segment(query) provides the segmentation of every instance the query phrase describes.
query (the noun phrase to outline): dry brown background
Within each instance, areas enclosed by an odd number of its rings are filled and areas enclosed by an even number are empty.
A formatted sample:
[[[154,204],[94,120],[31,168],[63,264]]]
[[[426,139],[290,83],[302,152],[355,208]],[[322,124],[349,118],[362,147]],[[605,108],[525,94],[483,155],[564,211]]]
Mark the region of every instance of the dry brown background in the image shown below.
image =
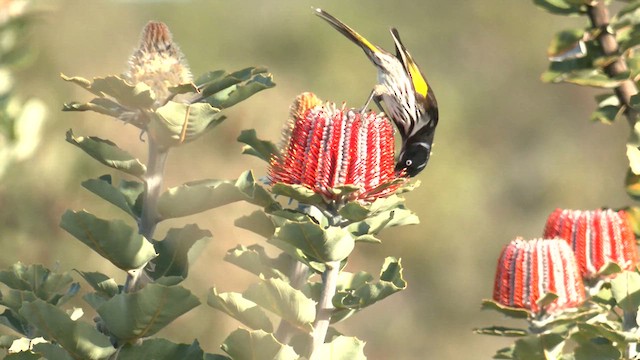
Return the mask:
[[[510,340],[473,335],[472,328],[506,323],[498,313],[480,312],[481,300],[491,295],[496,260],[501,247],[515,236],[540,237],[546,217],[555,207],[591,209],[602,206],[619,207],[629,203],[622,187],[626,164],[624,145],[628,130],[624,122],[609,126],[589,123],[588,117],[594,106],[592,89],[542,84],[538,77],[547,65],[545,51],[552,34],[563,27],[584,26],[582,19],[556,17],[541,11],[529,1],[240,1],[41,1],[48,10],[33,30],[32,45],[40,52],[32,67],[19,73],[19,93],[43,98],[50,109],[44,140],[34,158],[15,166],[0,183],[0,268],[19,261],[54,267],[106,272],[122,283],[123,274],[57,226],[64,209],[86,209],[104,218],[126,218],[80,187],[80,181],[110,172],[64,141],[64,131],[72,127],[77,135],[95,135],[112,140],[141,157],[145,149],[135,128],[98,115],[59,112],[64,101],[91,99],[90,94],[60,79],[59,73],[89,77],[121,73],[147,20],[166,21],[196,74],[215,69],[234,70],[253,65],[267,65],[278,85],[229,110],[227,121],[200,140],[173,151],[168,161],[167,186],[203,178],[233,178],[250,167],[259,175],[265,174],[265,163],[240,154],[241,145],[234,140],[242,129],[255,128],[261,137],[276,140],[292,99],[302,91],[313,91],[325,99],[360,107],[375,81],[375,71],[361,51],[312,14],[311,6],[320,6],[351,25],[376,44],[392,49],[388,28],[395,25],[436,92],[441,109],[434,153],[428,169],[418,177],[423,186],[407,196],[408,207],[420,215],[421,225],[383,231],[381,245],[360,245],[347,268],[377,273],[385,256],[401,256],[409,289],[369,308],[338,326],[340,331],[367,341],[366,353],[370,359],[487,359]],[[168,227],[195,222],[213,232],[214,240],[205,246],[185,285],[203,300],[212,285],[223,291],[243,291],[254,277],[221,260],[227,250],[239,243],[248,245],[262,240],[233,226],[233,220],[254,210],[249,205],[237,204],[161,225],[157,233],[160,239]],[[204,304],[177,320],[160,334],[177,342],[190,342],[196,337],[208,352],[218,352],[221,341],[240,324]]]

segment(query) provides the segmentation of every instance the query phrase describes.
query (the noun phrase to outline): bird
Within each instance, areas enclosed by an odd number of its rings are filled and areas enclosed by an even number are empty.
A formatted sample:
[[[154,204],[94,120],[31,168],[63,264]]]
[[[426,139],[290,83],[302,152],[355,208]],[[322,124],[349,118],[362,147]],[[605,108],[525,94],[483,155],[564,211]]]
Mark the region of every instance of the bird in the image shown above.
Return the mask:
[[[425,77],[402,42],[397,29],[391,27],[390,31],[395,45],[396,55],[390,53],[366,39],[350,27],[327,12],[319,8],[314,8],[315,14],[326,21],[341,34],[362,48],[366,55],[378,70],[377,82],[361,111],[365,111],[372,99],[380,110],[386,113],[396,126],[401,136],[402,146],[395,168],[397,172],[403,172],[409,177],[413,177],[420,173],[426,166],[430,157],[439,114],[437,102],[433,90]]]

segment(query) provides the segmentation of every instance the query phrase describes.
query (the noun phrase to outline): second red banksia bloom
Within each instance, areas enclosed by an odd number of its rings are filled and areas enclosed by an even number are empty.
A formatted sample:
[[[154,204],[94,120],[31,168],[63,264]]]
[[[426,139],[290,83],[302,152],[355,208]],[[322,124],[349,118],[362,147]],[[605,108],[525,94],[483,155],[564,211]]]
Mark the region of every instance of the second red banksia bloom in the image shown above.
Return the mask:
[[[548,218],[543,237],[549,238],[559,237],[567,241],[573,249],[583,278],[591,279],[597,277],[598,272],[609,262],[617,263],[623,270],[629,270],[635,267],[638,261],[638,257],[635,239],[627,214],[622,211],[616,212],[610,209],[589,211],[556,209]]]
[[[585,301],[584,285],[580,276],[574,255],[569,245],[561,239],[539,239],[528,241],[521,239],[515,239],[505,246],[498,261],[494,286],[493,299],[500,304],[511,307],[527,309],[539,314],[542,310],[537,302],[545,293],[553,292],[559,297],[543,310],[550,313],[579,306]]]
[[[404,183],[394,169],[395,165],[393,127],[386,117],[372,112],[364,113],[337,107],[331,103],[324,103],[311,93],[304,93],[297,98],[291,110],[291,118],[283,133],[282,153],[271,161],[270,178],[273,183],[297,184],[305,186],[322,195],[328,200],[354,200],[371,201],[391,194]],[[336,188],[353,184],[361,189],[344,197]]]

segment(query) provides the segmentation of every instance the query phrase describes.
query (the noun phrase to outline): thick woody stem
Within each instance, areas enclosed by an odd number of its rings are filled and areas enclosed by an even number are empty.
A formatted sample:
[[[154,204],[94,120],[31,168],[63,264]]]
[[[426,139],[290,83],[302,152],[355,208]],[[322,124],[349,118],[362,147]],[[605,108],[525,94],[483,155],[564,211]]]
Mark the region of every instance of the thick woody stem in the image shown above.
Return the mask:
[[[598,40],[605,56],[617,56],[616,60],[605,67],[604,70],[609,77],[616,77],[625,73],[629,70],[624,58],[619,54],[619,46],[612,28],[609,26],[610,20],[608,9],[603,1],[596,1],[587,6],[587,12],[593,28],[599,30]],[[638,93],[637,87],[632,79],[625,79],[619,86],[614,89],[615,93],[619,100],[621,105],[625,107],[625,114],[629,123],[633,127],[638,117],[639,113],[630,106],[632,96]]]

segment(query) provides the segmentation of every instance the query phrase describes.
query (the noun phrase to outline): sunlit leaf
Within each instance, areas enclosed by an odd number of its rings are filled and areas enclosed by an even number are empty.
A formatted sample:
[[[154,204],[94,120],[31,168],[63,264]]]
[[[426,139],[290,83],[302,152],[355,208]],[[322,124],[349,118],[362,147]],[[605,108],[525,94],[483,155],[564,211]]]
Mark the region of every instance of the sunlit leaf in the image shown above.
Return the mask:
[[[110,141],[101,139],[96,137],[75,137],[70,129],[66,134],[66,140],[70,143],[78,147],[84,151],[89,155],[103,164],[107,166],[134,176],[140,177],[146,173],[146,167],[140,161],[132,156],[127,152],[118,148],[115,144]]]
[[[640,274],[634,271],[625,271],[611,280],[611,287],[612,293],[618,304],[623,310],[637,310],[638,306],[640,306]]]
[[[157,208],[160,218],[164,219],[181,217],[196,214],[211,209],[246,199],[246,196],[231,181],[215,180],[201,180],[183,184],[177,187],[171,188],[159,196]]]
[[[19,313],[27,319],[33,326],[37,327],[40,332],[45,338],[56,341],[76,359],[98,360],[106,358],[115,352],[108,337],[100,333],[92,326],[84,322],[71,320],[67,314],[58,308],[41,300],[36,300],[32,302],[25,303]]]
[[[210,129],[220,124],[226,118],[219,113],[220,109],[204,103],[187,104],[171,101],[154,111],[156,116],[152,116],[147,128],[149,135],[155,139],[160,146],[166,148],[180,145],[187,142],[193,141]]]
[[[314,320],[316,315],[316,303],[307,297],[299,290],[295,289],[288,283],[282,280],[273,278],[269,279],[261,279],[259,283],[253,285],[243,293],[244,298],[252,301],[259,305],[263,308],[279,316],[293,325],[301,329],[311,330],[311,324]]]
[[[236,140],[247,145],[243,147],[242,153],[252,155],[257,157],[270,164],[271,159],[280,152],[277,146],[273,142],[265,140],[258,139],[256,132],[253,128],[249,130],[243,130]]]
[[[526,319],[531,317],[531,312],[525,309],[519,308],[514,308],[502,305],[492,300],[484,299],[482,302],[482,310],[494,310],[499,312],[509,317],[519,319]]]
[[[107,298],[110,298],[119,293],[119,289],[118,285],[114,279],[110,278],[106,275],[98,272],[85,272],[76,270],[92,287],[98,294]]]
[[[54,305],[60,305],[77,293],[77,283],[73,284],[73,278],[68,272],[60,273],[55,273],[41,265],[26,265],[19,262],[11,266],[11,270],[6,270],[0,271],[0,282],[8,286],[11,290],[32,292],[33,295]],[[0,302],[16,311],[19,309],[19,303],[12,307],[10,304],[13,297],[12,292],[4,292],[2,297],[0,297]],[[16,301],[27,301],[23,296],[31,296],[25,293],[17,295]]]
[[[494,326],[492,327],[478,329],[474,329],[474,333],[478,334],[487,335],[506,337],[517,337],[526,336],[529,332],[523,329],[503,327],[501,326]]]
[[[271,258],[267,255],[262,246],[258,245],[253,245],[246,247],[242,245],[238,245],[237,247],[228,251],[224,258],[224,260],[233,264],[256,275],[262,275],[266,278],[278,278],[284,280],[289,280],[287,275],[294,261],[289,255],[282,253],[276,258]]]
[[[238,329],[230,334],[224,341],[221,348],[235,360],[294,360],[300,358],[290,346],[279,343],[273,335],[262,330],[249,331],[242,329]]]
[[[578,15],[585,12],[585,5],[577,4],[573,1],[569,0],[534,0],[534,4],[551,13],[561,15]]]
[[[258,92],[275,86],[271,74],[268,74],[266,69],[249,67],[224,76],[212,77],[202,84],[197,84],[202,94],[202,101],[208,103],[217,108],[222,109],[230,107]]]
[[[118,354],[118,360],[172,360],[176,359],[185,360],[203,360],[204,356],[204,352],[201,348],[197,340],[190,344],[177,344],[161,338],[151,338],[145,340],[140,344],[127,344],[122,347]]]
[[[285,196],[304,204],[313,205],[323,205],[325,202],[321,195],[306,187],[302,185],[292,185],[281,183],[277,183],[273,185],[272,190],[274,194]]]
[[[137,269],[148,263],[156,254],[154,246],[135,230],[124,222],[120,220],[103,220],[85,211],[78,212],[67,210],[62,217],[60,226],[65,230],[119,268],[125,270]]]
[[[139,209],[136,208],[136,201],[140,195],[144,190],[144,185],[140,182],[122,180],[118,186],[112,185],[110,174],[96,179],[90,179],[82,182],[82,186],[96,195],[114,205],[122,210],[136,220],[140,216]]]
[[[178,317],[200,304],[199,300],[188,290],[180,286],[165,286],[152,283],[133,293],[123,293],[116,295],[99,307],[97,311],[109,330],[116,338],[128,342],[153,335]]]
[[[249,230],[268,239],[274,235],[276,228],[273,222],[270,217],[265,214],[264,211],[258,210],[248,216],[244,216],[236,220],[234,223],[236,226],[244,229]]]
[[[561,353],[565,340],[562,336],[555,334],[544,334],[540,335],[533,335],[516,340],[514,351],[514,355],[516,359],[521,360],[556,359],[558,359],[558,357]]]
[[[324,229],[318,225],[312,222],[298,222],[286,221],[275,233],[276,238],[289,244],[299,249],[319,262],[339,261],[344,259],[350,255],[354,248],[355,244],[353,235],[347,230],[337,227],[331,227]]]
[[[254,330],[260,329],[269,332],[273,332],[273,325],[262,309],[254,302],[244,298],[242,294],[230,292],[222,293],[218,293],[215,288],[212,288],[209,293],[207,301],[208,305],[223,312],[244,324]]]
[[[338,336],[330,342],[322,344],[317,353],[314,353],[314,358],[316,355],[319,359],[342,360],[365,360],[364,350],[365,342],[354,337]]]

